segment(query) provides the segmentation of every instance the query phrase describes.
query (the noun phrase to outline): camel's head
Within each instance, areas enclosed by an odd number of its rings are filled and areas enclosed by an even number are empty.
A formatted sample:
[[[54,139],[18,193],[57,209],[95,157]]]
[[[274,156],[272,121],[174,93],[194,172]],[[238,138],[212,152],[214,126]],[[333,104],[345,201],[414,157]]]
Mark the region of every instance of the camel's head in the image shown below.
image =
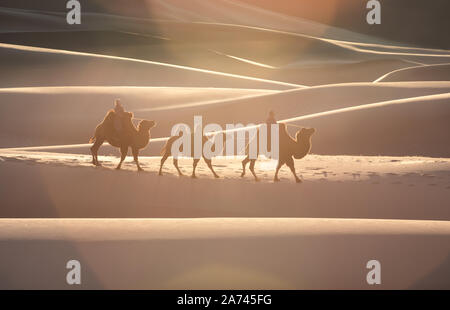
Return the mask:
[[[138,128],[139,131],[145,130],[143,131],[147,131],[156,126],[156,122],[155,121],[147,120],[143,120],[139,123]]]
[[[301,130],[297,131],[296,136],[296,138],[297,142],[301,141],[305,139],[309,139],[315,132],[315,128],[302,128]]]
[[[297,149],[294,152],[293,157],[297,159],[301,159],[302,158],[308,154],[311,148],[311,136],[315,133],[315,129],[313,128],[302,128],[301,130],[297,131],[296,136],[297,145]]]

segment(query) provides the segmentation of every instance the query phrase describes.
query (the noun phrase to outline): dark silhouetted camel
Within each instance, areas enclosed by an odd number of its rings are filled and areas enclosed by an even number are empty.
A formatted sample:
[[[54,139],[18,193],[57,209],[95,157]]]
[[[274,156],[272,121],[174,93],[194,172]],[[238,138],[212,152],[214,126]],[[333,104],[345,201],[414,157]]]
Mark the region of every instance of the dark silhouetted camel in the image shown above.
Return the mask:
[[[312,144],[311,143],[311,136],[315,133],[315,128],[302,128],[301,130],[297,131],[295,139],[290,136],[288,132],[285,124],[281,123],[279,127],[279,157],[274,179],[274,181],[279,181],[278,174],[281,167],[285,164],[289,167],[293,174],[297,183],[301,182],[300,178],[296,175],[294,162],[293,158],[300,159],[306,156],[310,152]],[[242,162],[243,171],[241,177],[245,176],[246,170],[246,165],[250,162],[249,168],[257,182],[258,178],[255,173],[254,168],[256,159],[250,159],[248,152],[248,145],[246,151],[247,157]],[[256,139],[258,143],[258,151],[259,149],[259,134]]]
[[[94,135],[90,140],[90,143],[94,142],[91,151],[93,158],[93,164],[97,166],[101,165],[98,160],[98,151],[101,145],[106,141],[112,146],[120,148],[121,154],[121,159],[116,169],[120,169],[123,162],[127,155],[129,147],[131,147],[134,160],[139,171],[143,171],[139,164],[138,157],[140,148],[141,150],[148,145],[150,137],[150,129],[156,125],[155,121],[145,120],[140,121],[137,128],[133,125],[132,120],[133,114],[129,112],[124,112],[124,117],[122,117],[122,129],[120,133],[115,130],[114,125],[115,112],[110,110],[102,122],[96,127]]]
[[[159,171],[159,175],[162,176],[162,168],[164,163],[171,154],[172,145],[177,139],[182,137],[182,135],[177,136],[173,136],[169,138],[166,144],[161,151],[161,155],[162,155],[160,167]],[[207,158],[202,154],[204,160],[212,172],[215,178],[219,178],[219,177],[214,170],[212,166],[212,160]],[[194,158],[193,163],[193,169],[191,177],[196,178],[195,170],[200,159]],[[173,163],[178,172],[181,177],[183,174],[179,168],[178,163],[178,159],[173,157]],[[195,135],[191,134],[191,157],[194,157],[194,136]],[[207,137],[203,136],[202,141],[202,151],[204,144],[208,141]],[[182,147],[181,145],[180,151],[182,151]]]

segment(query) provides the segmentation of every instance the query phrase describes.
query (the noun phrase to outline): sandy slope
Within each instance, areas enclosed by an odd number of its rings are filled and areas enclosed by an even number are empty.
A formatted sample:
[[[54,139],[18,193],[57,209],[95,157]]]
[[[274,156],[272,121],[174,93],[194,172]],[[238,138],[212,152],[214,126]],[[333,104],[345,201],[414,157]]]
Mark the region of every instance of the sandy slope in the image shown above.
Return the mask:
[[[209,1],[151,0],[151,20],[93,13],[83,13],[83,24],[73,32],[61,13],[0,9],[0,146],[38,146],[34,148],[0,149],[0,288],[67,288],[65,263],[72,258],[82,262],[83,288],[192,288],[334,288],[370,288],[365,281],[367,260],[376,259],[382,263],[382,285],[376,288],[450,288],[450,213],[446,204],[450,195],[450,122],[450,88],[447,65],[432,65],[449,61],[450,51],[404,46],[228,0]],[[215,179],[202,161],[197,170],[199,178],[177,177],[169,159],[162,177],[156,175],[160,157],[142,157],[141,164],[147,172],[137,173],[129,158],[121,171],[113,170],[117,156],[100,156],[104,167],[93,167],[87,154],[89,145],[84,144],[117,96],[140,118],[156,119],[158,123],[151,136],[165,138],[175,122],[191,122],[194,115],[204,115],[204,123],[260,123],[272,108],[279,119],[300,126],[314,126],[313,154],[348,154],[344,156],[309,155],[295,165],[304,182],[296,185],[286,166],[280,171],[281,183],[272,183],[275,161],[260,159],[255,169],[263,181],[255,183],[250,175],[240,179],[241,158],[214,158],[213,166],[222,179]],[[142,154],[158,154],[162,144],[153,142]],[[191,159],[181,159],[182,171],[191,172]],[[100,154],[116,155],[118,151],[105,146]],[[336,83],[374,81],[382,83]],[[71,154],[46,153],[42,151],[57,151]]]
[[[449,139],[450,127],[447,121],[450,115],[449,104],[450,94],[446,94],[411,98],[389,101],[347,109],[326,112],[322,114],[312,115],[309,119],[299,117],[293,119],[300,121],[303,126],[309,126],[327,129],[324,134],[315,140],[316,152],[325,152],[333,147],[336,154],[363,154],[378,155],[382,154],[399,155],[418,154],[428,156],[449,157],[450,149],[446,143]]]
[[[95,127],[103,118],[106,112],[113,107],[114,98],[120,98],[128,110],[135,112],[137,117],[152,117],[152,110],[164,109],[170,107],[174,109],[181,106],[214,104],[229,100],[240,98],[248,98],[275,93],[278,91],[253,89],[198,87],[193,88],[185,87],[140,87],[83,86],[79,87],[39,87],[5,88],[0,89],[0,124],[0,142],[2,146],[17,146],[42,144],[56,144],[71,141],[86,142],[92,134]],[[153,133],[160,136],[167,134],[167,131],[157,130]],[[170,114],[166,113],[167,117],[156,120],[160,122],[168,122]],[[140,111],[150,111],[145,113]],[[40,130],[36,131],[37,126]]]
[[[264,26],[275,29],[289,31],[301,31],[307,35],[318,36],[326,35],[334,39],[344,39],[354,41],[376,42],[381,40],[353,32],[299,18],[291,17],[234,1],[220,0],[210,3],[209,1],[195,0],[190,3],[174,0],[166,1],[152,0],[147,14],[153,19],[162,20],[192,22],[205,22],[232,23],[250,26]],[[65,23],[64,13],[58,13],[48,14],[45,7],[41,6],[39,11],[32,11],[10,8],[0,8],[2,16],[2,31],[27,31],[68,30],[72,28]],[[111,15],[91,13],[89,11],[84,14],[86,18],[78,28],[85,29],[91,29],[95,26],[100,26],[101,22],[89,18],[90,16],[103,17],[102,22],[109,21],[106,25],[111,25],[111,21],[123,20],[121,21],[133,20],[133,18],[123,16],[119,17]],[[135,22],[143,19],[134,18]]]
[[[144,3],[134,3],[128,8],[115,4],[99,9],[98,5],[93,11],[86,3],[84,16],[88,16],[78,28],[105,26],[106,23],[88,19],[90,15],[97,16],[97,20],[101,17],[110,22],[122,19],[123,21],[132,20],[129,16],[140,16],[158,20],[193,22],[209,22],[235,24],[258,27],[264,27],[277,30],[295,32],[318,37],[347,41],[371,43],[392,44],[392,42],[380,39],[382,37],[374,32],[374,36],[366,35],[333,26],[333,12],[336,8],[336,3],[322,7],[316,11],[324,13],[322,17],[327,15],[330,20],[322,19],[324,23],[315,22],[295,14],[292,10],[287,14],[280,13],[284,10],[277,12],[277,5],[273,6],[275,10],[268,10],[263,8],[258,1],[254,3],[234,0],[217,0],[213,2],[206,0],[193,0],[189,2],[178,0],[149,0]],[[33,21],[38,30],[45,29],[46,24],[52,22],[52,30],[59,29],[70,29],[64,22],[64,10],[57,2],[50,5],[47,0],[45,4],[35,7],[36,11],[26,11],[18,9],[0,8],[6,17],[13,15],[23,17],[27,16],[29,20],[20,23],[16,20],[13,28],[5,22],[5,26],[9,26],[13,29],[36,31],[36,27],[29,26]],[[364,8],[355,3],[347,7],[348,12],[356,12],[350,6],[359,6],[362,11],[358,10],[358,14],[365,15]],[[293,10],[295,11],[305,5],[311,7],[310,3],[300,4]],[[134,18],[134,24],[145,19]],[[358,24],[352,29],[361,29]],[[95,11],[107,14],[89,13]],[[110,14],[122,14],[118,17]],[[9,4],[9,6],[17,6],[17,4]],[[51,13],[45,11],[60,11]],[[55,20],[59,16],[59,23]],[[28,7],[34,6],[28,3]],[[423,36],[423,32],[417,36]]]
[[[417,66],[409,68],[399,69],[389,73],[378,79],[377,82],[390,82],[413,81],[440,81],[438,80],[446,81],[450,80],[450,64],[439,64],[435,65]]]
[[[354,35],[348,34],[342,40],[326,39],[308,28],[323,29],[323,25],[312,23],[302,23],[289,27],[290,31],[281,31],[282,27],[267,25],[267,19],[260,19],[250,24],[234,20],[225,20],[218,18],[192,19],[175,18],[176,21],[158,20],[158,13],[148,20],[108,15],[85,13],[81,27],[67,29],[66,24],[49,32],[45,29],[34,29],[32,33],[25,31],[19,26],[17,31],[10,31],[0,35],[0,41],[21,45],[40,46],[66,50],[72,50],[150,60],[199,68],[225,72],[299,84],[314,85],[329,83],[357,81],[370,81],[387,72],[407,67],[410,61],[425,63],[445,63],[450,57],[449,51],[407,47],[389,44],[381,44],[376,39],[370,40],[371,44],[359,42],[365,41],[360,37],[358,41]],[[27,16],[33,21],[40,18],[38,13],[16,11],[7,8],[3,14]],[[255,16],[247,14],[258,13],[261,9],[240,12],[243,6],[232,4],[233,16]],[[209,7],[207,11],[217,12],[206,2],[202,2],[199,7]],[[164,11],[174,5],[164,4]],[[290,20],[285,16],[279,16],[279,20]],[[184,6],[183,2],[175,4],[178,8]],[[199,15],[207,16],[208,12],[204,12]],[[71,35],[67,36],[67,30],[71,30]],[[65,22],[61,15],[61,24]],[[109,41],[112,35],[115,41]],[[45,13],[44,20],[48,18]]]
[[[53,16],[37,12],[32,12],[27,10],[23,10],[11,8],[0,7],[0,32],[4,33],[22,31],[34,31],[38,30],[45,31],[51,31],[57,29],[61,30],[63,29],[70,30],[68,23],[63,23],[61,16]]]
[[[337,39],[344,39],[358,41],[371,41],[375,39],[368,36],[361,35],[354,32],[318,23],[304,19],[290,16],[263,9],[256,6],[249,5],[239,1],[220,0],[213,3],[207,1],[195,0],[190,4],[183,1],[174,0],[164,1],[152,1],[152,14],[163,14],[169,18],[185,21],[197,21],[241,24],[241,25],[265,27],[273,29],[288,31],[301,31],[302,33],[314,36],[328,36]]]
[[[329,88],[323,92],[329,96],[327,100],[319,96],[315,97],[316,100],[302,100],[301,91],[295,91],[266,96],[253,100],[254,106],[248,101],[236,101],[235,110],[230,102],[221,106],[212,107],[208,106],[189,111],[175,112],[173,120],[178,120],[175,115],[183,113],[191,116],[196,115],[202,115],[207,123],[217,123],[222,124],[227,120],[233,123],[261,122],[269,109],[277,111],[279,120],[293,123],[303,126],[311,126],[317,128],[317,135],[313,138],[314,151],[323,154],[406,155],[418,155],[446,157],[450,154],[450,150],[446,143],[450,129],[448,119],[450,115],[449,94],[442,94],[381,101],[366,104],[362,102],[370,100],[369,91],[365,90],[363,85],[348,88],[343,85]],[[357,97],[357,101],[346,101],[343,97],[352,98]],[[338,97],[350,89],[355,92]],[[381,95],[383,91],[375,86],[372,91],[380,90]],[[158,112],[154,112],[154,117],[158,118]],[[295,132],[295,128],[290,131]]]
[[[105,85],[126,86],[176,86],[258,88],[269,89],[287,89],[302,86],[298,85],[219,72],[157,62],[103,55],[24,46],[0,43],[0,65],[7,74],[2,74],[0,82],[4,87],[23,86],[51,86],[84,85],[101,86]],[[17,63],[22,64],[21,68],[17,67]],[[43,66],[44,62],[50,65]],[[24,75],[24,70],[28,73]]]
[[[382,268],[382,284],[376,288],[393,289],[420,288],[449,288],[449,241],[450,227],[448,222],[429,221],[372,220],[303,219],[266,219],[250,218],[234,219],[212,218],[204,219],[103,220],[75,219],[6,219],[0,220],[0,248],[2,252],[0,260],[1,288],[32,289],[69,288],[65,281],[67,270],[64,265],[71,259],[80,260],[82,270],[82,288],[89,289],[273,289],[372,289],[366,282],[366,263],[373,258],[379,260]]]
[[[28,32],[0,34],[0,41],[17,45],[45,47],[55,49],[119,56],[128,58],[148,60],[242,75],[250,75],[259,78],[301,84],[314,85],[353,81],[371,81],[387,72],[411,66],[408,60],[401,57],[373,55],[356,52],[327,43],[315,38],[307,38],[252,29],[233,27],[224,25],[184,24],[170,23],[165,26],[164,40],[159,34],[154,35],[148,34],[142,29],[141,33],[129,31],[71,31],[69,37],[67,31],[53,32]]]
[[[204,124],[216,122],[223,126],[227,123],[258,123],[265,119],[269,109],[275,110],[280,121],[294,117],[311,115],[309,120],[294,122],[298,125],[314,125],[320,132],[314,139],[314,152],[325,154],[363,154],[448,156],[448,151],[445,142],[448,127],[447,116],[449,111],[446,96],[422,97],[449,92],[449,82],[407,83],[363,83],[332,85],[282,92],[271,92],[255,90],[194,89],[178,88],[95,88],[91,87],[71,88],[39,88],[5,89],[0,91],[1,105],[0,128],[3,135],[2,143],[4,147],[30,146],[86,143],[98,122],[102,119],[113,98],[121,97],[127,108],[135,113],[137,117],[157,120],[158,125],[152,132],[153,137],[167,137],[174,124],[182,122],[191,124],[195,115],[204,115]],[[322,115],[317,113],[364,105],[406,98],[412,98],[374,109],[355,111],[345,111],[333,116]],[[371,141],[374,135],[385,135],[386,126],[390,126],[390,136],[374,145]],[[158,155],[161,144],[151,144],[144,154]],[[407,143],[403,136],[406,131],[417,131],[416,135],[410,137],[414,143]],[[370,118],[361,126],[360,116]],[[408,117],[414,117],[416,122],[406,122]],[[380,120],[384,120],[384,126],[379,126]],[[372,113],[378,114],[376,118],[371,118]],[[244,97],[237,100],[231,96]],[[56,132],[53,128],[63,128]]]
[[[136,174],[133,163],[125,163],[123,172],[112,170],[118,158],[102,157],[104,168],[91,167],[88,156],[67,154],[1,151],[0,156],[0,193],[2,197],[1,217],[11,218],[0,220],[0,288],[33,289],[69,288],[65,281],[67,261],[75,258],[82,263],[82,289],[374,289],[410,289],[449,288],[450,214],[445,203],[450,194],[450,160],[416,157],[308,156],[295,164],[305,180],[303,184],[295,184],[286,168],[281,171],[281,183],[271,183],[274,162],[261,159],[255,168],[263,180],[257,184],[248,176],[244,179],[239,178],[240,160],[232,158],[214,159],[214,167],[223,179],[214,180],[202,161],[197,169],[200,179],[178,178],[168,161],[162,178],[155,174],[160,158],[141,158],[147,172]],[[364,267],[370,259],[380,260],[382,268],[382,285],[377,287],[368,286],[365,280],[368,270]],[[189,172],[191,160],[183,159],[180,164],[185,172]],[[153,217],[153,219],[122,219],[124,217]],[[57,219],[57,217],[81,217],[85,219]],[[106,217],[122,217],[113,219],[100,219]]]
[[[281,171],[281,183],[272,184],[273,173],[276,162],[265,160],[257,161],[256,170],[263,181],[259,183],[254,182],[250,174],[241,180],[241,160],[215,158],[213,162],[216,172],[223,178],[214,180],[210,171],[202,161],[198,168],[198,180],[177,176],[170,160],[165,163],[163,178],[158,176],[159,157],[142,158],[141,163],[148,172],[138,174],[130,158],[121,173],[113,169],[117,163],[117,157],[101,157],[104,168],[93,168],[90,156],[65,154],[3,151],[0,155],[4,161],[0,162],[2,204],[1,217],[209,217],[315,217],[425,219],[449,220],[450,216],[445,202],[450,194],[449,159],[410,157],[380,157],[324,156],[310,155],[304,160],[296,161],[297,173],[303,177],[304,183],[299,185],[294,182],[291,172],[285,166]],[[192,162],[189,158],[180,161],[183,172],[190,175]]]

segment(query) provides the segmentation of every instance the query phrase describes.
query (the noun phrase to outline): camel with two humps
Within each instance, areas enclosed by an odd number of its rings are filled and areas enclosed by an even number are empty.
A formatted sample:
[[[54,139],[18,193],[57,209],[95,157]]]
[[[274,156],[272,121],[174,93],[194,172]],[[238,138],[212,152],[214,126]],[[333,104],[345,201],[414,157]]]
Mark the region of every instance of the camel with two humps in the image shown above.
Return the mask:
[[[302,128],[296,132],[295,139],[290,136],[287,130],[286,124],[280,122],[279,127],[279,156],[274,179],[275,183],[279,181],[278,174],[281,167],[285,164],[289,167],[293,174],[297,183],[301,183],[301,179],[297,175],[295,170],[294,159],[300,159],[305,157],[310,151],[312,146],[311,137],[315,132],[315,128]],[[249,155],[249,148],[247,144],[246,151],[246,157],[242,162],[242,166],[243,170],[241,176],[244,177],[246,173],[246,165],[250,163],[249,169],[252,173],[256,181],[260,181],[259,180],[254,170],[256,159],[251,159]],[[257,139],[257,148],[259,151],[259,133],[255,139]]]
[[[138,161],[139,150],[144,148],[149,144],[150,136],[150,129],[156,126],[156,122],[151,120],[141,120],[136,128],[132,122],[133,114],[130,112],[125,112],[125,117],[122,117],[122,131],[118,133],[114,127],[115,112],[112,110],[107,113],[104,119],[96,128],[93,136],[89,142],[94,143],[90,149],[93,158],[92,163],[97,166],[102,166],[98,160],[98,151],[102,144],[106,142],[115,147],[120,148],[121,156],[120,161],[116,169],[119,170],[128,153],[129,148],[131,148],[135,163],[139,172],[143,170]]]

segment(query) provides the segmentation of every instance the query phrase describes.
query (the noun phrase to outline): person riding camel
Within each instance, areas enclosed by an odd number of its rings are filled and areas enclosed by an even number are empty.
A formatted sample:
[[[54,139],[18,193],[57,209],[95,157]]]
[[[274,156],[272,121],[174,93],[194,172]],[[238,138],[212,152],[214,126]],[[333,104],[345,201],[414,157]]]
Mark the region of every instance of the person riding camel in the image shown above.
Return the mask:
[[[276,124],[277,122],[275,118],[275,112],[272,110],[270,110],[269,113],[269,115],[266,121],[266,123],[268,126],[272,124]]]
[[[123,130],[123,120],[126,116],[124,108],[120,102],[120,99],[116,99],[114,103],[115,104],[114,109],[115,114],[114,117],[114,128],[116,131],[116,132],[120,134]]]
[[[107,115],[105,117],[104,121],[107,126],[106,126],[109,136],[115,137],[119,140],[126,138],[133,134],[136,129],[134,127],[132,123],[133,113],[124,111],[124,108],[120,102],[120,99],[116,99],[114,102],[114,108],[108,111]]]
[[[275,118],[275,113],[272,109],[271,111],[270,109],[268,118],[266,119],[267,131],[267,149],[270,153],[271,149],[271,125],[273,124],[277,124],[277,122]]]

